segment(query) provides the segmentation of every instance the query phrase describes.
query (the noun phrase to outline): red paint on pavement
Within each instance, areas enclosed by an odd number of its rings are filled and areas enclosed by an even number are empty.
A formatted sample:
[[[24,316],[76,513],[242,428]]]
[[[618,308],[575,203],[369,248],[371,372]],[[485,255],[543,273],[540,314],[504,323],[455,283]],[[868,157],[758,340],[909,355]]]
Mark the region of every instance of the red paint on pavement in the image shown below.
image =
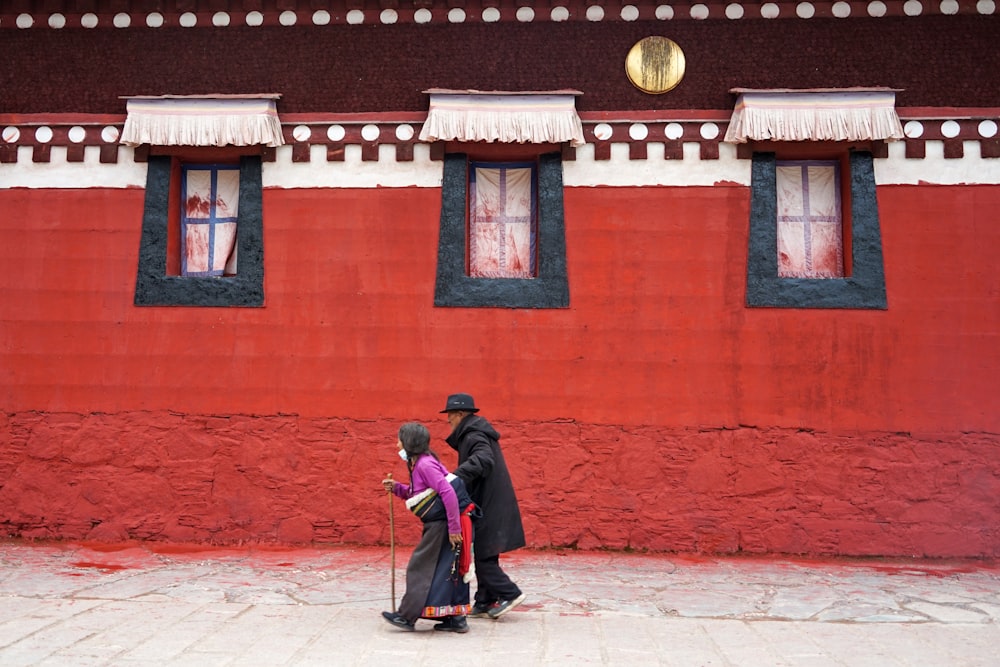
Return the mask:
[[[74,567],[84,569],[95,569],[110,573],[127,569],[126,565],[105,563],[100,563],[81,561],[70,563]]]

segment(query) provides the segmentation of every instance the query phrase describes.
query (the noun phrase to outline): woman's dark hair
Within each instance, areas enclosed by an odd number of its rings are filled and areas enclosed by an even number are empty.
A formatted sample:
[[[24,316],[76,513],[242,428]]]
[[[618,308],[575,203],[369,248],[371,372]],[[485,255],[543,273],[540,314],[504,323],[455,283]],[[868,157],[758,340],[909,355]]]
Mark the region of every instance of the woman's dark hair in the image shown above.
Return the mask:
[[[411,458],[429,452],[430,435],[428,429],[418,422],[409,422],[404,424],[399,428],[398,437],[403,446],[403,448]]]

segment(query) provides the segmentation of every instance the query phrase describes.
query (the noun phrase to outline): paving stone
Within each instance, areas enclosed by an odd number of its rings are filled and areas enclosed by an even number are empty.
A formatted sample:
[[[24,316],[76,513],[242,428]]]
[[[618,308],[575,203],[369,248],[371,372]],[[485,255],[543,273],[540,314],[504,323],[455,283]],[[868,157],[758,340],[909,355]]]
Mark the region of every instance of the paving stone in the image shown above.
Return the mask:
[[[386,548],[348,547],[297,549],[213,549],[178,554],[157,545],[94,549],[75,544],[48,545],[0,541],[0,665],[108,666],[334,665],[438,667],[469,655],[482,667],[518,665],[783,666],[973,667],[995,665],[1000,638],[1000,568],[985,562],[806,560],[767,558],[726,558],[584,552],[520,551],[502,557],[504,567],[528,594],[527,602],[500,620],[470,619],[471,631],[464,635],[434,632],[431,621],[419,620],[416,633],[402,633],[384,622],[379,613],[391,607],[392,565]],[[396,596],[402,596],[407,548],[396,550]]]
[[[953,623],[982,623],[991,621],[989,614],[977,609],[965,609],[957,606],[938,604],[916,600],[905,605],[908,610],[926,615],[929,619],[940,622]]]
[[[809,584],[802,586],[790,586],[779,589],[771,599],[767,609],[767,616],[774,618],[785,618],[793,620],[804,620],[816,616],[826,609],[842,601],[841,597],[833,590],[826,586]]]

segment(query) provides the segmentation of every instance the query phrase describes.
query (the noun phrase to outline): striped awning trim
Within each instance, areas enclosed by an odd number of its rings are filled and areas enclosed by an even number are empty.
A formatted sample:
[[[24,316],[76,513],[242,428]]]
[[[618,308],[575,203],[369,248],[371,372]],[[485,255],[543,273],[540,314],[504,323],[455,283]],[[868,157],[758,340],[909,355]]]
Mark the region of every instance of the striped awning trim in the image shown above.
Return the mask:
[[[431,94],[429,112],[418,139],[428,142],[451,140],[469,142],[532,143],[558,143],[569,142],[573,147],[585,144],[582,124],[575,107],[575,97],[581,93],[569,90],[530,92],[510,92],[456,91],[433,89],[424,92]]]
[[[283,145],[281,125],[276,108],[277,93],[260,95],[150,96],[127,97],[127,115],[120,142],[130,146],[146,144],[164,146],[242,146],[263,145],[273,147]]]
[[[724,141],[732,143],[743,143],[749,141],[834,141],[895,140],[904,138],[903,129],[895,109],[895,90],[886,88],[853,88],[849,89],[814,89],[810,90],[772,89],[766,90],[732,89],[739,94]]]

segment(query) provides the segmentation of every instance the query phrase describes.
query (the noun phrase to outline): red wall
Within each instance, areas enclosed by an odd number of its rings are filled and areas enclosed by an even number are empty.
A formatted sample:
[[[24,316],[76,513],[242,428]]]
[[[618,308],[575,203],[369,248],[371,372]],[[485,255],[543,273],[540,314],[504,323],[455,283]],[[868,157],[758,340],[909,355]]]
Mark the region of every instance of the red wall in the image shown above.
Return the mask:
[[[432,307],[441,192],[434,189],[264,191],[266,308],[258,309],[149,308],[132,306],[143,201],[142,190],[0,190],[3,298],[0,302],[0,528],[27,537],[370,542],[387,539],[386,500],[377,481],[389,470],[405,474],[394,454],[395,430],[403,419],[424,420],[438,439],[447,433],[439,411],[447,392],[470,391],[502,432],[532,544],[676,550],[867,554],[1000,555],[1000,396],[994,379],[1000,370],[1000,279],[994,257],[1000,231],[988,218],[1000,205],[999,187],[882,187],[879,191],[889,309],[885,311],[749,309],[744,306],[749,193],[745,187],[709,188],[575,188],[565,195],[571,308],[564,310],[449,309]],[[401,517],[402,537],[416,537],[415,526]]]

